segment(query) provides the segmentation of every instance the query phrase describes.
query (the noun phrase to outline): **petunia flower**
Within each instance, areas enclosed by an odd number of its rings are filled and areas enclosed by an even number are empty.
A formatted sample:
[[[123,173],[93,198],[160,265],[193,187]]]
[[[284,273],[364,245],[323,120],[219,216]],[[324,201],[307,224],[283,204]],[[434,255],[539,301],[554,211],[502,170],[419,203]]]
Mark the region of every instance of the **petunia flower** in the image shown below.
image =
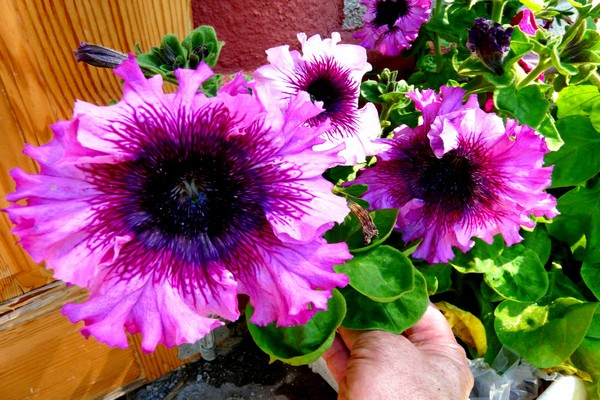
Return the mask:
[[[452,246],[467,252],[474,244],[472,238],[477,237],[491,244],[495,235],[501,234],[508,246],[523,240],[519,233],[521,226],[532,228],[535,224],[531,216],[551,218],[558,214],[555,199],[544,191],[550,185],[552,168],[543,166],[544,156],[548,151],[544,138],[532,129],[508,118],[505,125],[503,119],[492,113],[486,113],[480,109],[475,95],[470,96],[467,102],[463,104],[464,89],[459,88],[441,87],[441,96],[430,90],[410,93],[409,96],[423,115],[423,123],[414,129],[404,126],[397,128],[389,150],[379,155],[374,167],[365,169],[353,183],[367,184],[369,188],[365,196],[373,208],[398,208],[400,212],[396,227],[402,232],[404,242],[422,240],[412,256],[434,263],[446,262],[454,257]]]
[[[505,28],[497,22],[483,18],[476,18],[472,28],[468,30],[468,40],[466,46],[471,53],[482,61],[485,66],[498,75],[503,74],[503,62],[510,49],[510,42],[513,30],[512,27]]]
[[[361,45],[370,50],[376,50],[385,55],[396,56],[403,50],[411,47],[411,43],[417,38],[420,27],[429,19],[431,11],[431,0],[361,0],[360,4],[366,6],[363,29],[353,35],[353,37],[361,40]]]
[[[518,25],[521,31],[530,36],[535,36],[538,27],[536,22],[534,13],[528,9],[523,9],[514,16],[511,21],[511,25]]]
[[[331,38],[322,39],[318,34],[309,38],[303,33],[299,33],[298,38],[302,46],[302,54],[296,50],[290,51],[287,45],[275,47],[267,50],[269,64],[259,67],[254,74],[256,91],[265,102],[270,99],[278,104],[282,108],[286,108],[291,97],[302,91],[308,92],[312,100],[322,105],[323,111],[307,121],[312,126],[317,126],[329,118],[331,126],[324,136],[326,140],[318,149],[329,149],[344,143],[346,147],[340,154],[345,158],[346,165],[364,162],[366,156],[377,154],[386,148],[378,140],[381,130],[378,113],[374,105],[370,102],[358,109],[358,103],[360,92],[360,84],[365,73],[371,70],[371,66],[367,61],[366,50],[360,46],[349,44],[340,44],[341,38],[339,33],[333,33]]]
[[[255,310],[251,321],[260,325],[276,322],[279,327],[306,323],[316,311],[325,309],[333,288],[347,284],[348,278],[333,271],[333,266],[351,257],[345,244],[326,244],[321,235],[348,213],[345,200],[332,194],[332,185],[320,176],[324,170],[341,161],[337,149],[318,151],[311,149],[323,141],[319,137],[328,126],[307,127],[304,121],[321,113],[304,92],[292,97],[285,113],[268,111],[258,99],[239,86],[245,80],[236,79],[215,97],[207,98],[196,90],[212,73],[204,63],[196,70],[175,70],[180,85],[175,93],[164,94],[160,75],[147,80],[132,56],[114,70],[124,81],[123,97],[117,104],[102,107],[79,101],[75,105],[73,119],[53,124],[54,140],[40,147],[28,146],[24,152],[40,164],[40,174],[28,174],[17,168],[11,172],[18,189],[7,198],[14,203],[7,210],[23,246],[36,262],[45,261],[57,278],[90,289],[89,300],[79,304],[66,304],[63,311],[72,322],[83,321],[82,333],[113,346],[127,347],[126,332],[143,334],[142,350],[151,351],[160,343],[168,346],[197,341],[212,329],[239,316],[237,295],[246,293]]]
[[[535,16],[531,10],[527,9],[523,9],[516,14],[511,21],[511,25],[518,25],[521,31],[530,36],[535,36],[538,28],[535,18]],[[539,55],[532,51],[530,51],[518,60],[518,65],[528,74],[539,62]],[[540,81],[545,81],[543,72],[539,77]]]

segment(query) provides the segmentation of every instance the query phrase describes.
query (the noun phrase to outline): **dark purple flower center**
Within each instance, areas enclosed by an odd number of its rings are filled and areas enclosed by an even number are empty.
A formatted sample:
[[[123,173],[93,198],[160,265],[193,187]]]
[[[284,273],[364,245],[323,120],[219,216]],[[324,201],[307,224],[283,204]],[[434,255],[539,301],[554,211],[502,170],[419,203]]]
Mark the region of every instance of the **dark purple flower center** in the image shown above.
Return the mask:
[[[329,118],[333,124],[330,132],[345,130],[355,130],[357,117],[356,113],[358,93],[358,83],[352,79],[350,71],[340,65],[331,57],[321,57],[313,60],[301,66],[292,83],[296,90],[302,90],[309,93],[313,101],[323,101],[324,112],[308,120],[310,126],[316,126]]]
[[[99,229],[120,229],[134,234],[136,241],[146,249],[160,253],[166,252],[180,260],[197,265],[221,259],[229,254],[246,235],[261,227],[265,220],[264,211],[264,191],[260,174],[251,164],[253,158],[248,155],[248,138],[244,135],[227,136],[229,116],[225,110],[206,110],[208,115],[199,115],[189,119],[190,125],[181,127],[173,126],[171,132],[155,129],[147,133],[147,141],[134,151],[135,159],[116,164],[90,169],[98,186],[105,194],[99,203],[110,204],[108,208],[99,208],[97,220]]]
[[[429,204],[435,204],[444,211],[451,212],[464,209],[465,205],[470,203],[476,185],[474,179],[476,168],[470,159],[461,154],[457,151],[453,150],[443,155],[439,160],[436,156],[424,158],[421,173],[418,184],[419,197]]]
[[[478,161],[481,157],[477,155],[477,149],[461,146],[444,154],[441,158],[437,158],[433,152],[428,139],[426,135],[419,135],[400,143],[398,163],[394,165],[397,173],[401,176],[402,187],[398,188],[404,194],[400,200],[404,203],[413,198],[422,199],[425,203],[429,214],[434,214],[445,220],[450,220],[458,218],[464,213],[475,211],[478,206],[482,204],[489,205],[493,200],[493,191],[489,184],[491,180],[486,177],[485,169]]]
[[[376,2],[376,15],[373,22],[378,27],[387,25],[390,30],[392,30],[397,20],[402,17],[408,14],[410,10],[409,5],[407,0],[381,0]]]

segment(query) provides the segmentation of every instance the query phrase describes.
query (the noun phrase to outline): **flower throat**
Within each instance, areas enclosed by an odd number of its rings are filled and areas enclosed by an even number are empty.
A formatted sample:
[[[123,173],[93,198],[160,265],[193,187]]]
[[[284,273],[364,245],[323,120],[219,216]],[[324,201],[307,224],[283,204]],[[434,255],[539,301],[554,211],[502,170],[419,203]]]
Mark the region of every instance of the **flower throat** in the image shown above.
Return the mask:
[[[475,196],[475,192],[478,186],[476,180],[476,168],[470,160],[466,157],[458,154],[457,150],[452,150],[438,159],[433,154],[426,164],[420,176],[419,183],[421,190],[421,198],[430,204],[436,204],[447,212],[461,211],[471,203]]]
[[[399,0],[395,1],[391,0],[385,1],[378,1],[376,7],[376,16],[374,22],[377,27],[387,25],[390,30],[393,29],[395,24],[398,19],[408,14],[409,10],[409,6],[406,0]]]

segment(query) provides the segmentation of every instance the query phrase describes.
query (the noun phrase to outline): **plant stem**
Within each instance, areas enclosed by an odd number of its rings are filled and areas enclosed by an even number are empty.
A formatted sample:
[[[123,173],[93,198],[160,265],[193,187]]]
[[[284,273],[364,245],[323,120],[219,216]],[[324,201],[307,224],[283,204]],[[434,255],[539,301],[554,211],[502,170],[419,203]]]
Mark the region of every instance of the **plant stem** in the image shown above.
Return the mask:
[[[441,44],[439,36],[435,31],[433,37],[433,41],[436,59],[436,72],[439,72],[442,67],[442,57]],[[431,17],[440,15],[442,11],[442,7],[445,0],[436,0],[435,4],[434,15]]]
[[[528,73],[522,81],[517,84],[517,90],[521,89],[539,77],[539,75],[543,73],[551,64],[551,60],[547,60],[544,62],[540,61],[536,67]]]
[[[492,5],[492,9],[491,16],[492,20],[501,24],[502,22],[502,18],[503,10],[505,5],[505,1],[503,0],[493,0]]]
[[[387,121],[391,113],[394,103],[385,102],[383,105],[380,117],[380,122],[382,122]]]
[[[565,32],[561,46],[563,48],[567,46],[577,32],[581,24],[585,23],[585,19],[583,18],[578,18],[572,26]]]
[[[600,76],[597,71],[593,71],[589,78],[589,81],[598,87],[600,87]]]

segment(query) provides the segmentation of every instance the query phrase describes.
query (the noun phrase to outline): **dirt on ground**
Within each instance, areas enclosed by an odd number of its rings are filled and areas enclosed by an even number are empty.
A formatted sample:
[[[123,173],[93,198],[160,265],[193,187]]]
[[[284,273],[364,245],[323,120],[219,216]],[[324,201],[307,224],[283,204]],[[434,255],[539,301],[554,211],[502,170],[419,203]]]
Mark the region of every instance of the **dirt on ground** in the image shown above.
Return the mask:
[[[243,320],[227,326],[229,333],[225,339],[220,341],[217,346],[218,357],[210,362],[200,358],[183,366],[154,382],[137,389],[117,400],[190,400],[201,399],[248,400],[253,399],[298,400],[337,400],[337,393],[320,375],[315,373],[307,366],[296,367],[277,361],[269,364],[269,356],[257,347],[250,335]]]

